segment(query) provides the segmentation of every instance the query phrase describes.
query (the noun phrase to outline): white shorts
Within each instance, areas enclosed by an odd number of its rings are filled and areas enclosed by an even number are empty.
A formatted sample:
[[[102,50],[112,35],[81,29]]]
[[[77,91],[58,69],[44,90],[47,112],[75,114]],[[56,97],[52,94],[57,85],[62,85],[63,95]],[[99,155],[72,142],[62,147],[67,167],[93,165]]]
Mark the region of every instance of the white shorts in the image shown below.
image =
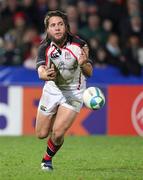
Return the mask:
[[[83,94],[83,88],[82,90],[78,90],[62,91],[60,89],[53,87],[46,87],[46,84],[43,89],[42,95],[40,100],[38,110],[46,115],[51,115],[56,114],[58,106],[61,105],[68,108],[73,110],[74,111],[79,112],[83,104],[82,96]]]

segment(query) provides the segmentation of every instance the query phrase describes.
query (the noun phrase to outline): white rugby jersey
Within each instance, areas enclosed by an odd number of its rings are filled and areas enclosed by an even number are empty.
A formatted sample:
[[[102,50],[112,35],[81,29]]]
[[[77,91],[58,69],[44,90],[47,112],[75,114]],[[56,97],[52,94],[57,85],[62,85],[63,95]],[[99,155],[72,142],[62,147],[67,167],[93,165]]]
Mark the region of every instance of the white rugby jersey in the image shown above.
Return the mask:
[[[53,83],[53,81],[47,81],[46,83],[49,85],[54,86],[58,86],[59,89],[64,90],[80,90],[85,88],[86,82],[85,83],[86,79],[84,75],[83,75],[79,65],[78,64],[78,60],[81,53],[81,48],[86,44],[85,41],[84,41],[77,37],[70,35],[69,34],[66,42],[63,47],[59,48],[57,48],[53,43],[48,40],[49,41],[45,41],[40,45],[38,54],[37,63],[37,68],[41,65],[45,65],[49,66],[49,64],[53,63],[55,66],[57,73],[56,79]]]

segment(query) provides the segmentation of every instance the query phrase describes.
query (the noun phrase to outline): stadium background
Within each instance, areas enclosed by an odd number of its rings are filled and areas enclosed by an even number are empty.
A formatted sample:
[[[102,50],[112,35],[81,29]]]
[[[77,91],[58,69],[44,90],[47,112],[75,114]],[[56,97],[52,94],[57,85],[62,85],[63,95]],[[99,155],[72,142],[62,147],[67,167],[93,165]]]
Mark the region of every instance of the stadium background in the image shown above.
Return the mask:
[[[105,1],[101,0],[89,1],[80,0],[76,1],[71,0],[65,1],[60,1],[52,0],[52,2],[47,0],[38,0],[34,1],[30,0],[9,0],[7,1],[0,1],[0,90],[0,135],[29,135],[34,134],[35,117],[38,103],[41,93],[43,82],[39,80],[35,69],[35,59],[38,46],[41,40],[44,36],[43,17],[48,10],[63,9],[67,12],[72,33],[78,34],[88,42],[90,49],[90,53],[94,66],[94,73],[92,78],[87,79],[88,86],[98,86],[104,91],[106,98],[106,105],[100,110],[96,111],[92,111],[84,107],[71,128],[67,134],[70,135],[94,135],[98,134],[103,135],[143,135],[143,55],[142,42],[143,38],[142,1],[136,0],[126,0],[128,1],[116,0],[113,1],[109,0]],[[111,48],[109,48],[109,43]]]

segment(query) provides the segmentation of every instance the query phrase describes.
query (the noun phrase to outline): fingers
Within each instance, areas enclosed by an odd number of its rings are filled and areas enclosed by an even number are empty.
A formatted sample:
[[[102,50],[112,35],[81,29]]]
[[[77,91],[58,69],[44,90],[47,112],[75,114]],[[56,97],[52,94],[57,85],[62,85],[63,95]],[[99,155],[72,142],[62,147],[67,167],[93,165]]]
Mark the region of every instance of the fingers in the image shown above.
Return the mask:
[[[81,55],[84,55],[85,53],[83,49],[81,49]]]
[[[39,78],[46,81],[51,80],[55,80],[56,78],[56,74],[57,74],[55,69],[53,64],[51,68],[49,68],[46,66],[41,65],[38,69],[38,72]]]
[[[55,68],[53,63],[52,63],[50,68],[48,68],[46,74],[47,72],[47,79],[50,80],[54,80],[56,77],[56,73]]]
[[[81,49],[81,55],[85,56],[87,59],[89,54],[89,49],[86,47],[85,47]]]
[[[45,79],[49,81],[50,80],[55,80],[56,77],[53,77],[49,76]]]
[[[52,62],[51,66],[46,68],[46,70],[49,74],[50,73],[55,71],[55,66]]]
[[[84,50],[82,49],[81,48],[81,53],[80,57],[85,58],[87,58],[87,56]]]
[[[55,74],[49,75],[47,75],[47,80],[55,80],[56,76],[56,72]]]
[[[48,71],[47,74],[47,79],[50,80],[54,80],[56,77],[56,72],[54,71]]]
[[[52,68],[54,68],[54,64],[52,62],[51,67]]]
[[[81,54],[78,61],[79,65],[82,65],[88,61],[88,54],[89,50],[87,46],[85,46],[81,48]]]
[[[51,68],[49,69],[47,69],[46,73],[47,71],[47,75],[51,75],[51,74],[55,73],[55,69]]]
[[[82,47],[82,51],[84,51],[84,52],[88,58],[89,53],[89,49],[87,45],[86,45]]]

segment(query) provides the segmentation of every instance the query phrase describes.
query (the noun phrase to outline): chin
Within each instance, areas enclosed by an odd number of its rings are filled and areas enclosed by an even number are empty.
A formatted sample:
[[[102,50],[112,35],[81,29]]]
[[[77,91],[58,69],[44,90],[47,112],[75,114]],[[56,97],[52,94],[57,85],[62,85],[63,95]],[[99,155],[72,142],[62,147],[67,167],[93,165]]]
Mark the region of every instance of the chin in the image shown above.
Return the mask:
[[[56,38],[52,40],[57,44],[62,44],[65,39],[65,37],[60,37],[62,38]]]
[[[55,42],[57,44],[62,44],[63,42],[63,40],[64,42],[67,36],[66,33],[64,35],[58,38],[54,38],[53,36],[52,41]]]

